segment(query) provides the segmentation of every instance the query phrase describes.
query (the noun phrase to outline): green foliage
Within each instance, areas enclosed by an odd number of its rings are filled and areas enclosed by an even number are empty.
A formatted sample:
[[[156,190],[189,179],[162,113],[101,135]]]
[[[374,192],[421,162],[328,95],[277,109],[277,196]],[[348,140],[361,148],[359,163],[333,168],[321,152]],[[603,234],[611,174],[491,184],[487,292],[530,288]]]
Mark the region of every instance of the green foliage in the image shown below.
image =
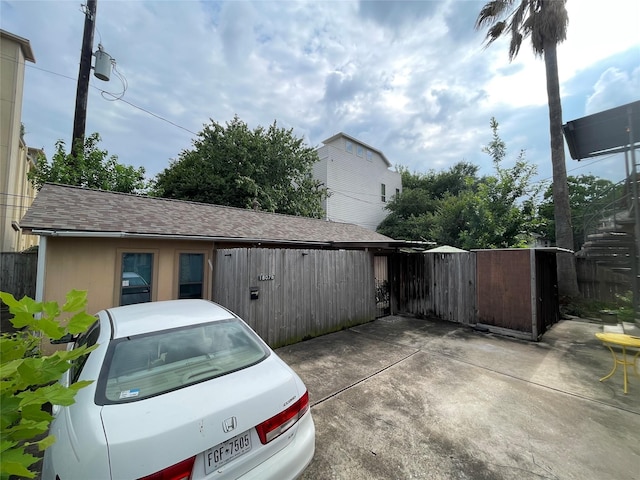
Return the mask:
[[[621,187],[616,187],[611,181],[591,175],[567,176],[568,193],[571,211],[574,245],[574,249],[578,251],[585,239],[585,224],[588,224],[591,216],[595,214],[599,217],[603,216],[600,212],[607,204],[611,204],[622,197]],[[540,233],[546,238],[555,242],[555,228],[553,192],[550,185],[544,193],[544,201],[539,205],[538,213],[541,220]]]
[[[527,246],[533,233],[538,229],[535,201],[542,185],[533,183],[532,179],[536,172],[536,167],[527,163],[522,150],[512,168],[504,168],[501,164],[508,150],[498,134],[498,122],[492,118],[490,123],[493,133],[492,141],[482,150],[493,158],[495,175],[478,178],[477,167],[462,161],[447,171],[439,173],[411,174],[402,168],[403,190],[387,207],[391,213],[381,224],[378,231],[391,237],[412,240],[429,240],[441,245],[450,245],[465,249],[518,247]]]
[[[83,148],[78,148],[78,157],[65,153],[65,144],[62,140],[56,141],[56,150],[50,165],[44,156],[40,156],[34,169],[29,172],[28,176],[35,188],[40,189],[45,182],[85,187],[125,193],[143,193],[146,188],[144,167],[136,168],[118,163],[116,155],[108,156],[108,151],[97,148],[101,138],[98,133],[94,133],[85,139]]]
[[[394,197],[385,208],[391,212],[378,227],[378,232],[396,239],[431,241],[434,234],[432,230],[437,219],[438,211],[445,199],[460,194],[475,185],[478,167],[465,162],[460,162],[446,171],[436,172],[432,170],[425,174],[417,173],[411,173],[405,168],[399,165],[398,170],[401,174],[403,189],[402,193]]]
[[[573,303],[568,306],[569,311],[566,313],[586,318],[594,318],[599,319],[602,312],[609,312],[617,315],[618,321],[631,322],[635,322],[635,313],[633,307],[633,295],[631,290],[621,294],[616,292],[615,299],[611,301],[589,300],[578,298],[573,300]]]
[[[493,134],[492,140],[482,151],[492,157],[496,175],[483,178],[473,192],[465,192],[465,205],[464,216],[466,220],[466,227],[460,231],[459,237],[462,248],[500,248],[525,246],[536,225],[533,204],[541,186],[531,182],[536,172],[536,166],[528,164],[525,159],[525,153],[521,150],[512,168],[502,168],[501,163],[507,154],[506,146],[498,134],[499,123],[492,117],[490,124]]]
[[[86,291],[71,290],[67,295],[65,304],[60,308],[56,302],[39,303],[27,297],[17,300],[10,293],[0,292],[0,298],[8,307],[13,317],[11,321],[18,331],[12,334],[3,332],[0,336],[0,434],[0,479],[7,479],[11,476],[33,478],[36,474],[28,468],[38,460],[26,450],[31,444],[42,451],[54,443],[56,439],[50,435],[40,439],[48,430],[52,417],[43,407],[47,404],[68,406],[73,403],[76,392],[92,382],[82,381],[67,387],[57,382],[72,365],[73,361],[84,355],[94,348],[81,347],[70,351],[58,351],[48,356],[40,354],[41,333],[53,339],[59,339],[68,334],[74,335],[83,332],[95,321],[95,317],[86,313]],[[65,327],[60,324],[59,318],[63,313],[71,315]]]
[[[271,212],[319,218],[323,215],[321,202],[328,195],[325,187],[311,177],[311,168],[318,160],[316,151],[294,136],[291,129],[278,128],[275,122],[267,128],[258,127],[252,131],[237,116],[224,127],[213,121],[202,130],[193,142],[193,149],[185,151],[163,171],[157,175],[152,193],[157,196],[244,208],[254,208]]]

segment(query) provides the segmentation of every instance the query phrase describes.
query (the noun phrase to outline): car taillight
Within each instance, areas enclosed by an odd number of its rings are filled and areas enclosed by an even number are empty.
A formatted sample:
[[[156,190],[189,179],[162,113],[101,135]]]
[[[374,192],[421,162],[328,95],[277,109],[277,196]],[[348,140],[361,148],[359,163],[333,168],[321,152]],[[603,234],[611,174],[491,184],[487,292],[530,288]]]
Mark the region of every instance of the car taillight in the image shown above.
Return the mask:
[[[141,478],[138,480],[189,480],[195,460],[195,456],[190,458],[150,475]]]
[[[306,413],[309,408],[309,403],[308,392],[305,392],[299,400],[289,407],[278,414],[263,422],[256,427],[258,435],[262,444],[266,444],[279,436],[285,432],[290,428]]]

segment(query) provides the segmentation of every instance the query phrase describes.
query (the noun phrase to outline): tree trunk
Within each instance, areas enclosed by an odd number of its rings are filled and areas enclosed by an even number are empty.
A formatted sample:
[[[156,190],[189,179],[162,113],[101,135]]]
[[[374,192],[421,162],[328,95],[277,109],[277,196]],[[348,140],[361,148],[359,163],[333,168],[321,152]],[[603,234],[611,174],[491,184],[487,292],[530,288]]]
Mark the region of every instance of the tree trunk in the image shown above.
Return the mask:
[[[546,73],[549,114],[551,157],[553,172],[553,194],[556,240],[556,245],[564,249],[573,250],[574,246],[571,218],[564,150],[564,139],[562,129],[562,110],[558,76],[556,43],[549,41],[544,42],[544,57]],[[577,297],[579,294],[574,253],[557,253],[558,292],[560,296],[569,297]]]

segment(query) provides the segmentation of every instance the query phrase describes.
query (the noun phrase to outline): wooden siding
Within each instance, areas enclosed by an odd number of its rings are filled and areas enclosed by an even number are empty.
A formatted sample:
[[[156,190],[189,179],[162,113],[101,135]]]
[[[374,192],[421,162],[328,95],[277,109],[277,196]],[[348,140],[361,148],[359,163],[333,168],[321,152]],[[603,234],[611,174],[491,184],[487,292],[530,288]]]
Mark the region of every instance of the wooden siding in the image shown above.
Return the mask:
[[[421,316],[434,316],[449,321],[465,324],[475,324],[476,294],[476,277],[475,254],[468,252],[461,253],[394,254],[390,259],[392,303],[396,312]]]
[[[491,330],[495,328],[513,332],[516,336],[536,341],[552,325],[559,320],[559,304],[557,291],[556,252],[531,249],[476,250],[477,272],[477,321]]]
[[[534,277],[531,267],[531,250],[524,249],[508,251],[506,256],[504,250],[484,250],[477,253],[478,322],[488,325],[524,332],[532,332],[532,314],[531,283]]]
[[[213,300],[223,305],[239,315],[273,348],[373,320],[376,312],[374,275],[372,254],[364,251],[357,251],[245,248],[216,250],[213,286]],[[252,289],[257,298],[252,299]]]

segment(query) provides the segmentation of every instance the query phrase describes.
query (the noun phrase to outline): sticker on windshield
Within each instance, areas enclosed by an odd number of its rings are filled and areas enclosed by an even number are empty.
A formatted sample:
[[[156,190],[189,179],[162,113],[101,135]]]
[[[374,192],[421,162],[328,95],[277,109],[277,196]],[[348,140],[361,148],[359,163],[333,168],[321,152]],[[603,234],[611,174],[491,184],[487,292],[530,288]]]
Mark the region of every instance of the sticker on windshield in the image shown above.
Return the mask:
[[[139,395],[139,389],[129,389],[131,390],[122,391],[121,390],[119,399],[125,399],[129,398],[136,397]]]

